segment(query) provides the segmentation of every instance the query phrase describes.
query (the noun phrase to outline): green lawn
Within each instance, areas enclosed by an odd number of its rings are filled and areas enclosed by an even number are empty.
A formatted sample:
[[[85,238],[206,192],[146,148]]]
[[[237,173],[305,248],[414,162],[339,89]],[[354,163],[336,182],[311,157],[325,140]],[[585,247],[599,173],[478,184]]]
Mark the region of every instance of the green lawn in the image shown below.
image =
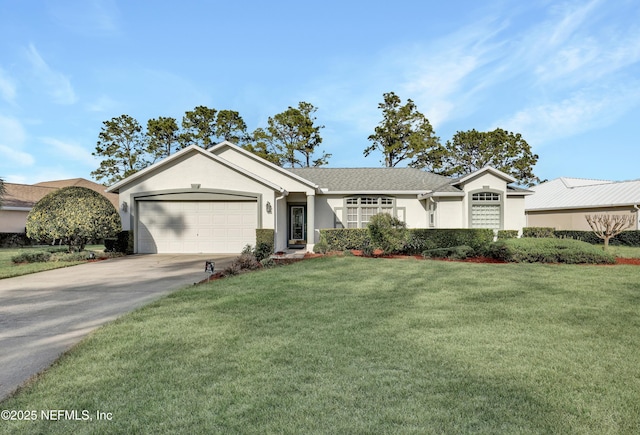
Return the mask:
[[[620,246],[608,246],[608,252],[617,257],[630,258],[640,258],[640,247]]]
[[[26,248],[4,248],[0,249],[0,279],[18,276],[54,269],[71,266],[84,263],[84,261],[55,261],[39,263],[18,264],[14,264],[11,260],[14,256],[25,250],[32,250],[36,251],[51,248],[49,247],[30,247]],[[101,252],[105,249],[103,245],[89,245],[84,250]]]
[[[0,433],[503,433],[639,433],[640,421],[640,266],[583,266],[520,264],[474,264],[453,262],[325,257],[187,288],[98,330],[22,393],[0,404],[0,410],[37,410],[38,422],[0,422]],[[41,421],[41,410],[87,410],[94,421]],[[96,411],[112,413],[110,421],[96,421]]]

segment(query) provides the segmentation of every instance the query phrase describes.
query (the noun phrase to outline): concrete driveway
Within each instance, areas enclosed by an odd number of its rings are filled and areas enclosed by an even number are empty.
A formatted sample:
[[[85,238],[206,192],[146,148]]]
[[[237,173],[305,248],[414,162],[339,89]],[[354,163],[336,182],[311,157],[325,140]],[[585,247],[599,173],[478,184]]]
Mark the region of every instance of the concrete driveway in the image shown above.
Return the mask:
[[[65,351],[78,342],[91,331],[123,314],[148,303],[182,287],[196,283],[209,277],[205,270],[205,260],[214,260],[216,271],[224,269],[237,255],[221,255],[159,254],[129,256],[0,280],[0,400],[4,399],[12,392],[30,378],[48,367]]]

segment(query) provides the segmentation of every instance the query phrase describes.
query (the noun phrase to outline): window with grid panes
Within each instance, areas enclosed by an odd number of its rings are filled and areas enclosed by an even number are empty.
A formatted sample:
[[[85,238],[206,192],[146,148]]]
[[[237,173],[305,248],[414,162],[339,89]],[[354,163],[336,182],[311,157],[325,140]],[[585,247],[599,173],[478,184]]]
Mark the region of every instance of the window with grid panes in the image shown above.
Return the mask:
[[[365,228],[370,220],[375,214],[382,213],[394,214],[394,198],[382,197],[362,196],[364,197],[354,197],[346,199],[346,208],[347,228]]]
[[[471,228],[488,228],[496,230],[501,229],[501,194],[493,192],[478,192],[472,194],[471,201]]]

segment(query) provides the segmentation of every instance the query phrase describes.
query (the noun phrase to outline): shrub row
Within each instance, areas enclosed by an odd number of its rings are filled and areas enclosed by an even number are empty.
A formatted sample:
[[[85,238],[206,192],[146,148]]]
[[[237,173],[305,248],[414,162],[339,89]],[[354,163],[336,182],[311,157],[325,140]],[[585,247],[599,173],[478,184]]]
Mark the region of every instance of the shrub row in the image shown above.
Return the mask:
[[[0,248],[14,248],[33,245],[33,241],[27,237],[25,233],[0,233]]]
[[[516,230],[499,230],[497,233],[497,240],[506,239],[518,238],[518,231]]]
[[[555,237],[579,240],[594,244],[603,244],[603,240],[597,237],[593,232],[589,231],[558,230],[554,232]],[[609,245],[616,245],[640,247],[640,231],[636,230],[632,230],[628,231],[625,231],[610,239]]]
[[[16,255],[11,258],[12,262],[16,264],[23,263],[30,263],[47,262],[51,260],[52,254],[51,252],[43,251],[25,251]]]
[[[523,229],[522,238],[554,238],[554,228],[550,227],[525,227]]]
[[[320,239],[326,242],[329,251],[340,251],[356,249],[361,249],[369,240],[369,233],[367,229],[353,229],[344,228],[340,229],[321,229],[320,232],[321,236]]]
[[[585,242],[569,239],[547,238],[523,238],[519,239],[512,239],[500,240],[490,245],[488,251],[490,256],[497,259],[510,262],[521,262],[532,263],[536,262],[547,263],[556,263],[579,264],[583,263],[608,264],[615,263],[615,259],[612,255],[607,253],[601,248]]]
[[[428,250],[442,248],[451,248],[461,246],[468,246],[478,253],[483,252],[493,240],[494,236],[493,230],[489,229],[410,229],[407,244],[406,253],[411,254],[418,254]]]
[[[483,252],[493,240],[494,234],[491,229],[407,229],[404,247],[396,251],[408,254],[421,254],[425,251],[442,248],[451,248],[461,246],[469,246],[475,253]],[[324,229],[320,231],[323,248],[325,242],[327,251],[339,251],[369,248],[380,248],[372,242],[368,229]]]
[[[573,239],[583,241],[594,245],[603,244],[603,240],[598,237],[591,231],[563,230],[555,230],[549,227],[524,227],[522,237],[527,238],[552,238]],[[610,245],[640,246],[640,230],[630,230],[624,231],[610,240]],[[498,238],[501,238],[499,233]]]
[[[107,252],[114,252],[123,253],[129,255],[133,254],[134,250],[134,239],[133,230],[123,231],[119,232],[115,238],[107,238],[104,240],[105,250]]]
[[[447,258],[455,260],[463,260],[473,256],[476,254],[473,248],[464,245],[462,246],[451,247],[445,248],[439,248],[427,250],[422,253],[424,258]]]

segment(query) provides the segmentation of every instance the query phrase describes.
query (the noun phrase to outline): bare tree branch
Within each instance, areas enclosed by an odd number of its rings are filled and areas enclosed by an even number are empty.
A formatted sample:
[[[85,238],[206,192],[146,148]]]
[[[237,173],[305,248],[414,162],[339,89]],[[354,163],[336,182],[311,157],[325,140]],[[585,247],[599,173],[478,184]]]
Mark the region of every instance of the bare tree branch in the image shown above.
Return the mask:
[[[608,247],[609,240],[632,226],[634,222],[633,215],[620,215],[598,214],[596,215],[584,215],[587,221],[592,230],[599,238],[603,239],[605,248]]]

